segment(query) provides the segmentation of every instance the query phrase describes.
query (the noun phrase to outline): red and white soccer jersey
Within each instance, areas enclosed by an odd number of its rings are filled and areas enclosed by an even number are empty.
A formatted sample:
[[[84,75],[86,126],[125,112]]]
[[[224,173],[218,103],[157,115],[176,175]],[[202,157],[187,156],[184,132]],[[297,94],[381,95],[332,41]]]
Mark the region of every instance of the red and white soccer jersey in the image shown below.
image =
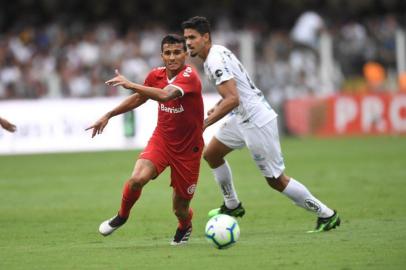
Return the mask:
[[[192,67],[186,65],[176,76],[169,80],[166,71],[165,67],[156,68],[150,72],[143,85],[164,89],[167,85],[171,85],[177,88],[182,92],[182,96],[173,100],[158,103],[158,118],[157,125],[147,146],[139,157],[153,161],[159,175],[167,166],[171,166],[171,184],[177,193],[183,197],[189,199],[193,197],[194,192],[198,178],[200,165],[200,159],[204,144],[202,133],[203,133],[203,117],[204,112],[201,82],[199,77]]]

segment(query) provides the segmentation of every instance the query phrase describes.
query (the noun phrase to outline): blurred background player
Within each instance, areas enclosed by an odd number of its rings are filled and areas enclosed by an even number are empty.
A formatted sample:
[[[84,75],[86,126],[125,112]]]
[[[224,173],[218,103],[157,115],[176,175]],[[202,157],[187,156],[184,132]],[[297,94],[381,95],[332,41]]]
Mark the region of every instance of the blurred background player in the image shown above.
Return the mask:
[[[182,23],[182,28],[191,57],[199,56],[204,62],[204,70],[209,79],[215,86],[222,99],[208,112],[208,116],[204,121],[204,129],[231,113],[230,115],[212,139],[202,155],[212,169],[216,180],[220,187],[223,194],[224,202],[222,206],[209,212],[210,216],[222,213],[241,217],[245,214],[245,210],[239,200],[233,183],[231,169],[224,157],[233,150],[247,146],[256,164],[272,188],[284,194],[299,206],[316,213],[318,216],[316,228],[313,232],[326,231],[340,225],[340,219],[337,213],[315,198],[305,186],[296,180],[284,174],[285,167],[280,145],[277,122],[277,115],[265,99],[263,93],[255,86],[247,72],[240,62],[232,52],[223,46],[212,44],[209,21],[205,17],[196,16]]]
[[[0,117],[0,126],[6,130],[10,132],[15,132],[16,130],[16,126],[4,118]]]
[[[140,197],[143,186],[156,177],[167,167],[171,167],[171,185],[173,189],[173,211],[179,221],[177,229],[171,244],[176,245],[187,243],[192,231],[192,221],[193,212],[189,205],[194,194],[199,174],[200,160],[204,144],[202,136],[203,130],[203,104],[201,90],[201,82],[196,72],[189,66],[185,64],[187,53],[185,41],[183,37],[176,35],[168,35],[161,41],[161,55],[165,67],[159,67],[152,70],[145,80],[144,85],[137,84],[128,80],[116,70],[117,76],[106,82],[108,85],[121,86],[135,92],[117,107],[105,115],[86,130],[93,129],[92,137],[102,132],[111,117],[124,113],[141,105],[148,99],[158,100],[158,122],[153,134],[144,150],[139,156],[130,179],[126,182],[123,189],[121,206],[117,215],[101,224],[98,231],[105,236],[112,233],[126,222],[129,216],[131,208]]]

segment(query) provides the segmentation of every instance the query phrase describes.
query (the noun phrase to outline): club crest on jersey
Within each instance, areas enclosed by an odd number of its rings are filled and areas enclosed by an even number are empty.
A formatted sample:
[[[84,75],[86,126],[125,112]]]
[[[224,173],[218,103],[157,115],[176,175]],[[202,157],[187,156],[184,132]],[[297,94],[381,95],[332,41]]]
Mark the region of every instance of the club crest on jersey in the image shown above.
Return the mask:
[[[221,77],[223,74],[222,70],[219,69],[215,71],[215,75],[218,77]]]
[[[191,195],[195,192],[196,186],[196,184],[194,184],[190,185],[187,189],[187,193]]]
[[[160,110],[163,111],[170,113],[174,113],[174,114],[183,112],[184,110],[183,106],[181,104],[180,107],[167,107],[163,104],[160,104]]]

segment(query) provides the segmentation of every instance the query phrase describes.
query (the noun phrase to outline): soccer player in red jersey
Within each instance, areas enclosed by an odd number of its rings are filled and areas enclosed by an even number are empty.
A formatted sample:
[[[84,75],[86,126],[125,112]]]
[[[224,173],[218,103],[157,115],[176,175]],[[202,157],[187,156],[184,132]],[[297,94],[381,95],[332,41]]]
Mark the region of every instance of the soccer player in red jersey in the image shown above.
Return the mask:
[[[171,245],[178,245],[187,243],[192,230],[192,221],[193,212],[189,205],[194,193],[199,175],[200,161],[204,143],[202,135],[203,131],[203,116],[204,110],[201,89],[201,82],[199,77],[192,67],[185,65],[187,54],[186,44],[183,37],[176,35],[166,35],[161,42],[161,54],[164,66],[153,69],[146,78],[143,85],[134,83],[127,79],[116,70],[116,76],[105,83],[109,85],[120,86],[135,92],[114,109],[102,117],[94,124],[88,128],[93,130],[92,137],[102,132],[111,117],[124,113],[140,106],[148,99],[156,100],[158,104],[158,118],[157,125],[146,147],[137,160],[131,177],[124,185],[122,196],[121,206],[116,216],[100,224],[99,231],[102,235],[106,236],[112,233],[126,222],[129,216],[131,208],[140,197],[143,186],[156,177],[167,167],[171,167],[171,185],[173,189],[173,211],[178,220],[178,226]]]

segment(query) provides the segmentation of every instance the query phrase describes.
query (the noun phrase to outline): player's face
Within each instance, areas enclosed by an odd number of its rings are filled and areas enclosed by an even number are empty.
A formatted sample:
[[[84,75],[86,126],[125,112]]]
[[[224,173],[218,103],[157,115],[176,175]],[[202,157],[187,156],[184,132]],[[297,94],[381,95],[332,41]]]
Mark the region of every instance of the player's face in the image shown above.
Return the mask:
[[[172,72],[174,72],[178,71],[183,68],[187,56],[187,52],[183,49],[183,44],[179,43],[175,43],[177,44],[163,44],[162,53],[161,52],[162,59],[166,68]]]
[[[198,55],[201,53],[205,46],[208,40],[208,34],[201,35],[198,31],[197,31],[193,29],[187,28],[185,29],[184,30],[184,37],[185,37],[188,50],[189,50],[190,56],[194,57]]]

